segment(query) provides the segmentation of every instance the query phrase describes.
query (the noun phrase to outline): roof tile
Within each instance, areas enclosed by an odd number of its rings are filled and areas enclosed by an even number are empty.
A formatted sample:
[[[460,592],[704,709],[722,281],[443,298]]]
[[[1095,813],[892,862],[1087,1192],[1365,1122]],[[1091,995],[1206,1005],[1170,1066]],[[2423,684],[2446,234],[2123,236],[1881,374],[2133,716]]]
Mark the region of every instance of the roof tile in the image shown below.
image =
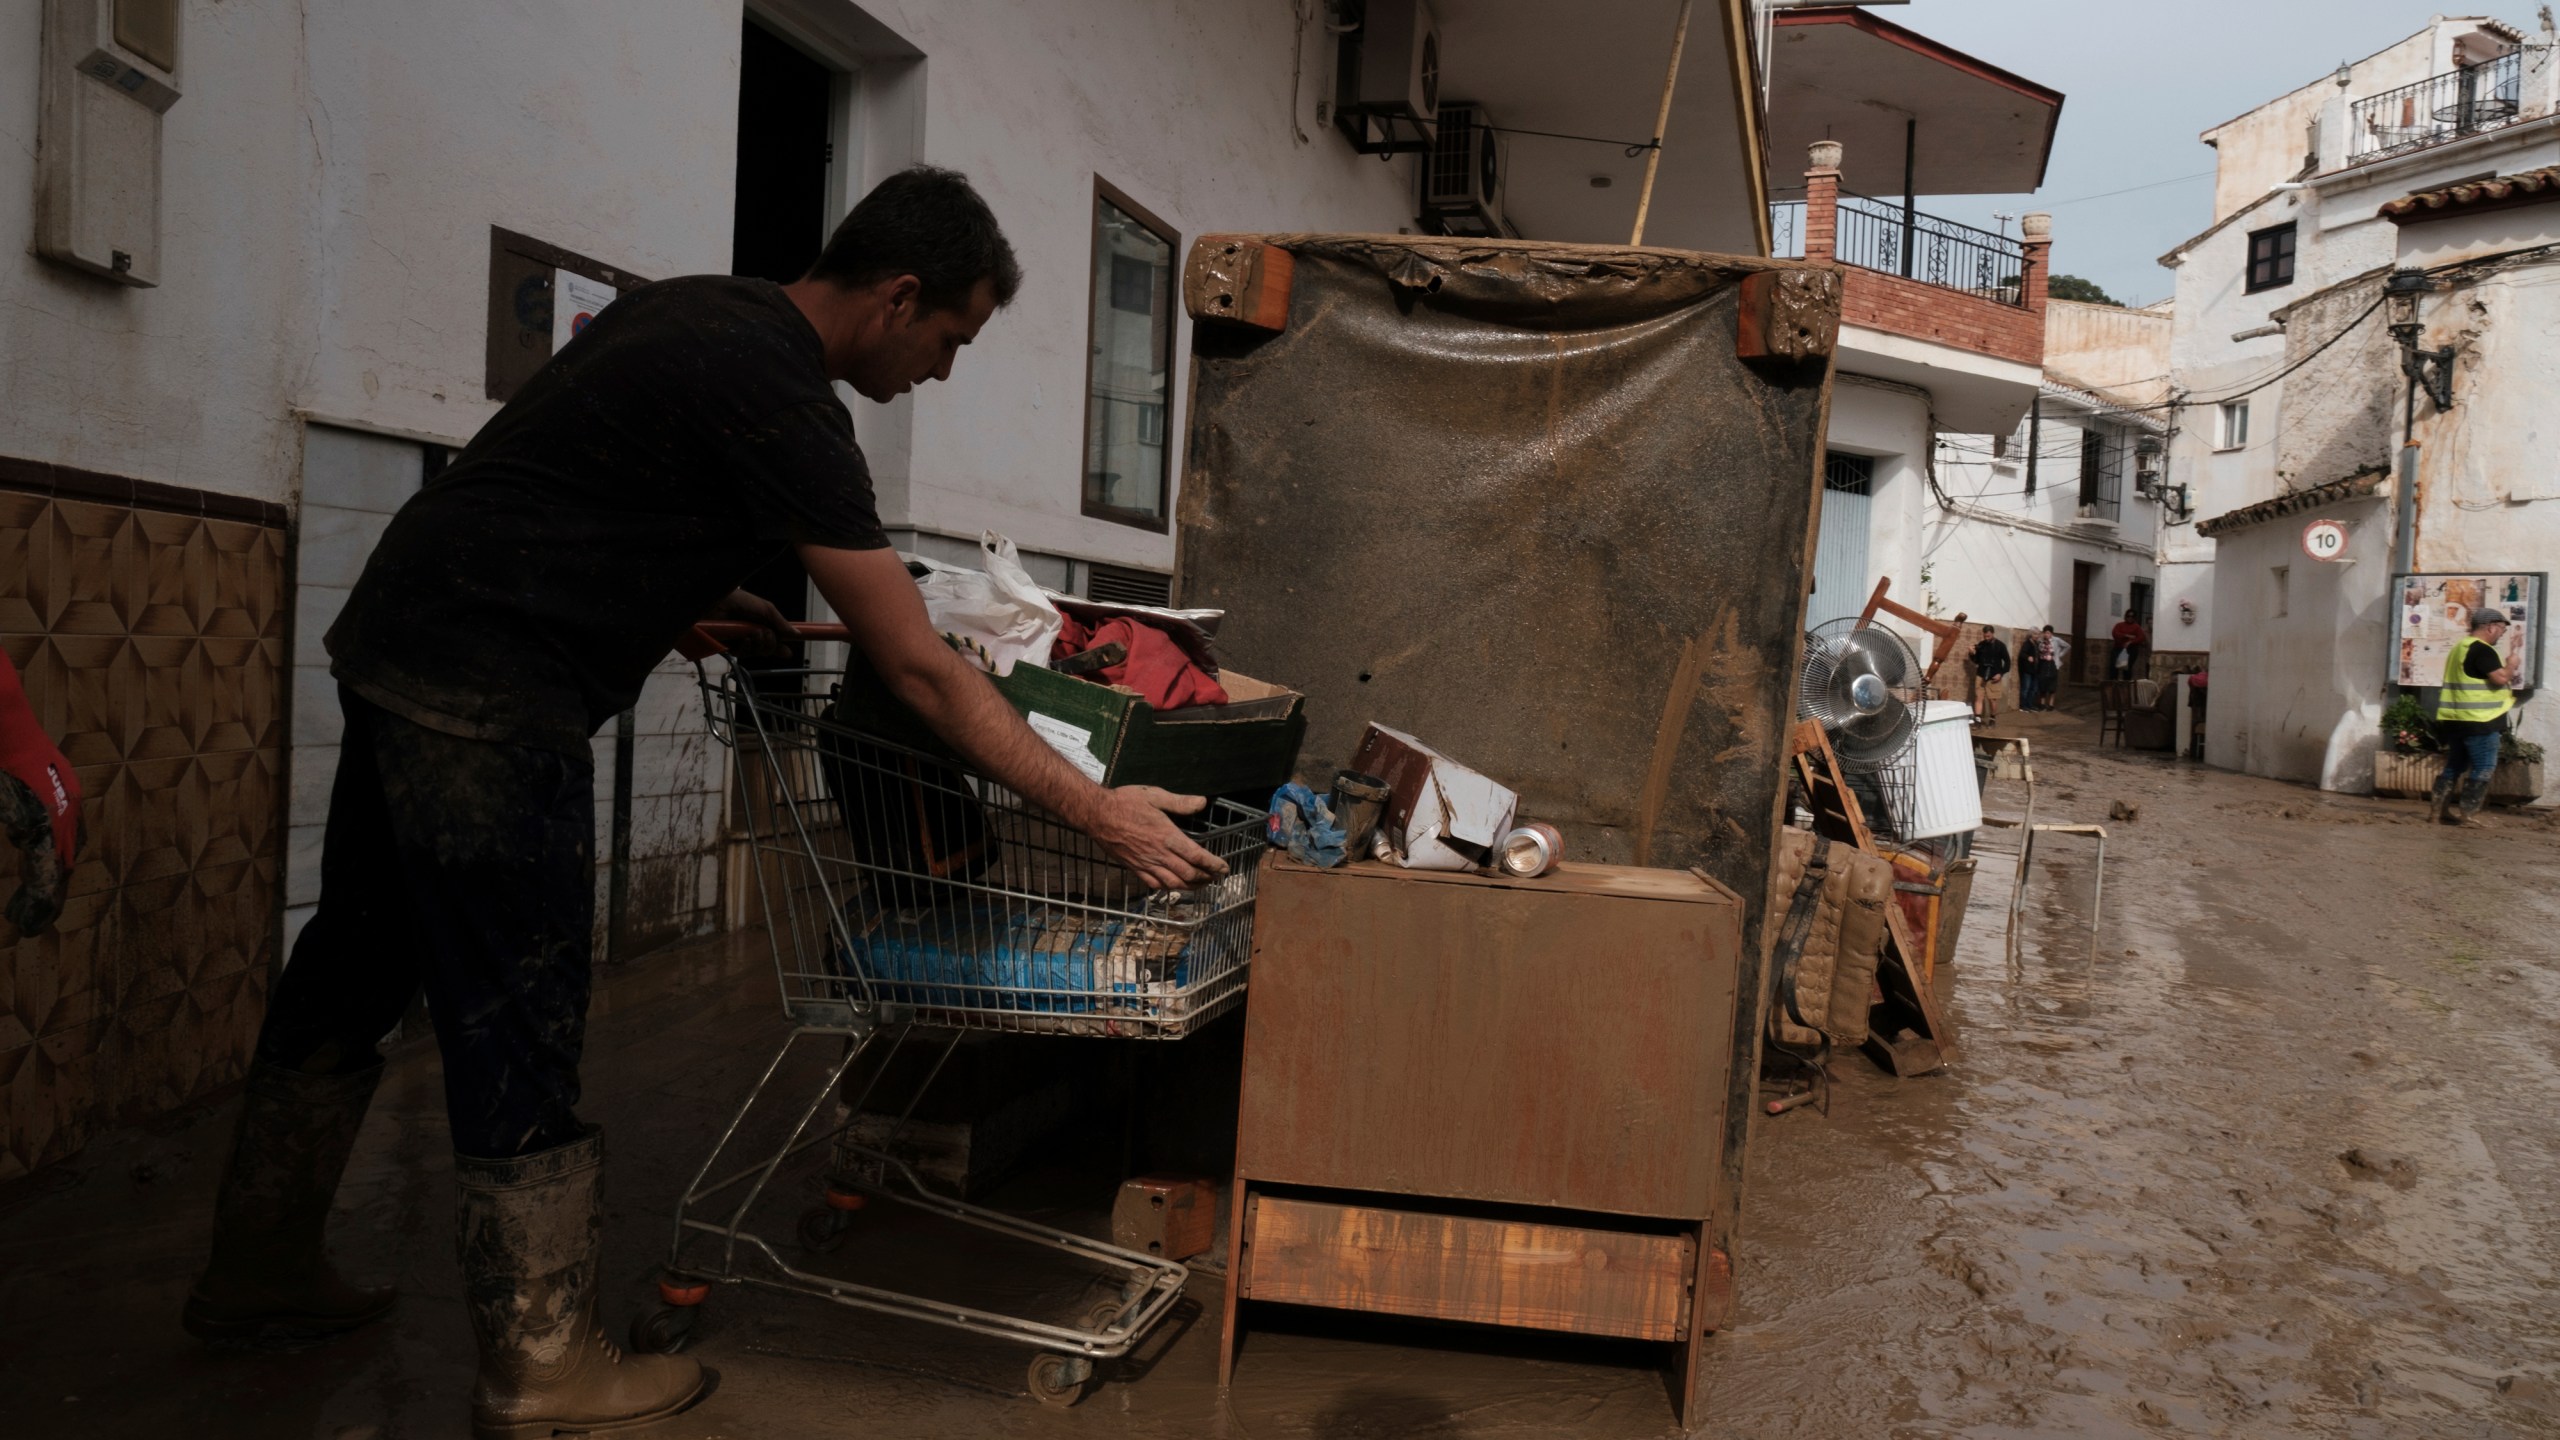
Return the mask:
[[[2463,182],[2411,194],[2381,205],[2378,216],[2404,223],[2480,207],[2506,204],[2546,195],[2560,200],[2560,165],[2525,171],[2512,175]]]

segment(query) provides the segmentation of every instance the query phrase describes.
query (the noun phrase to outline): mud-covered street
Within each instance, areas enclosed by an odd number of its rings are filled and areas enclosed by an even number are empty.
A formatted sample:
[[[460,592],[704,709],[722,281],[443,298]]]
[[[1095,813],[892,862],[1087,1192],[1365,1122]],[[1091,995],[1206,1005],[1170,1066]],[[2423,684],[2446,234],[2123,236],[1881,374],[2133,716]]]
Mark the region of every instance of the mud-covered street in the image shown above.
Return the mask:
[[[2414,805],[2341,797],[2081,746],[2075,718],[2036,725],[2042,818],[2101,820],[2118,800],[2140,812],[2112,825],[2100,956],[2086,952],[2087,856],[2055,841],[2032,890],[2023,963],[2002,962],[2003,866],[1986,859],[1952,983],[1964,1060],[1933,1077],[1899,1082],[1844,1056],[1832,1105],[1761,1122],[1747,1204],[1738,1325],[1715,1342],[1708,1436],[2172,1435],[2437,1437],[2560,1434],[2560,950],[2560,829],[2511,811],[2468,833],[2424,828]],[[401,1050],[341,1195],[337,1250],[352,1274],[397,1277],[405,1297],[390,1323],[329,1348],[288,1355],[207,1352],[175,1324],[201,1249],[227,1107],[99,1143],[0,1216],[0,1367],[14,1435],[429,1438],[458,1433],[473,1362],[452,1261],[450,1168],[433,1050]],[[1198,1275],[1189,1328],[1072,1412],[1046,1411],[1023,1397],[1020,1352],[777,1296],[721,1292],[696,1351],[722,1381],[699,1409],[646,1433],[674,1440],[801,1436],[1653,1437],[1675,1433],[1656,1357],[1644,1348],[1322,1320],[1257,1328],[1227,1398],[1213,1385],[1218,1279]],[[586,1107],[611,1136],[609,1315],[618,1328],[642,1297],[675,1194],[716,1122],[781,1034],[762,949],[746,943],[661,954],[599,987]],[[931,1225],[879,1215],[841,1257],[972,1294],[1073,1311],[1077,1278],[953,1248]],[[1109,1181],[1043,1171],[997,1199],[1102,1233]]]

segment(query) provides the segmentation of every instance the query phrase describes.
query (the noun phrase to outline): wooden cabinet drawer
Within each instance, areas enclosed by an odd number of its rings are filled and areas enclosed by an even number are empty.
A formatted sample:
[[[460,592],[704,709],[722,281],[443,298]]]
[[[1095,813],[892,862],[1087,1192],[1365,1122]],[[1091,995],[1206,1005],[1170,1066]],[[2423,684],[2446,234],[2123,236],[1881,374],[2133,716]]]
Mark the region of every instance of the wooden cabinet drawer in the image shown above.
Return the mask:
[[[1660,1235],[1506,1219],[1474,1218],[1257,1194],[1248,1199],[1238,1265],[1239,1298],[1652,1341],[1677,1341],[1688,1336],[1697,1242],[1692,1235]]]

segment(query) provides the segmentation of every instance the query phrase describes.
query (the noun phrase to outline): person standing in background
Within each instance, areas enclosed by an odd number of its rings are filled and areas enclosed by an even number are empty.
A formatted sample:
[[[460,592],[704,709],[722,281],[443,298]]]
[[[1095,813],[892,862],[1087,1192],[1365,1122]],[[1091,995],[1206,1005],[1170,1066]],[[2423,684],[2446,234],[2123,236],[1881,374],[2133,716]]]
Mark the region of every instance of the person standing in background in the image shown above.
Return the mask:
[[[2023,634],[2017,650],[2016,661],[2019,678],[2019,708],[2021,712],[2039,710],[2046,652],[2043,634],[2031,630]]]
[[[2517,673],[2507,666],[2497,647],[2511,621],[2504,611],[2480,606],[2470,613],[2470,634],[2455,644],[2447,657],[2439,692],[2434,729],[2447,748],[2446,764],[2431,794],[2430,821],[2475,827],[2498,761],[2507,715],[2515,705],[2511,689]],[[2456,784],[2461,785],[2458,810],[2455,805]]]
[[[2038,640],[2041,657],[2037,665],[2037,688],[2041,709],[2050,713],[2057,708],[2061,672],[2070,648],[2070,641],[2056,634],[2049,623],[2042,628]]]
[[[1975,724],[1987,724],[1996,719],[1999,685],[2012,666],[2008,647],[1998,637],[1995,626],[1984,625],[1980,640],[1971,653],[1970,666],[1974,679]]]
[[[2110,671],[2114,678],[2130,680],[2138,676],[2140,666],[2150,647],[2150,638],[2137,610],[2128,610],[2123,619],[2109,631],[2111,644]]]

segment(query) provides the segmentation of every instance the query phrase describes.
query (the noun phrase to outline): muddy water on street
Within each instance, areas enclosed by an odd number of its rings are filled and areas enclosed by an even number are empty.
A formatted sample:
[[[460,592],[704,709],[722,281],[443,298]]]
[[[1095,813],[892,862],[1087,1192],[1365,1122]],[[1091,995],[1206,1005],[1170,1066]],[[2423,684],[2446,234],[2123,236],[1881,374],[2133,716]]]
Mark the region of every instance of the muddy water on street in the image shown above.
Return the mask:
[[[1745,1323],[1721,1340],[1717,1361],[1719,1432],[1929,1435],[2175,1434],[2436,1436],[2560,1433],[2560,1227],[2560,967],[2554,967],[2560,833],[2510,816],[2488,833],[2449,834],[2416,823],[2415,806],[2320,795],[2130,756],[2041,755],[2042,819],[2101,820],[2115,799],[2142,806],[2138,820],[2112,825],[2100,953],[2087,954],[2087,842],[2053,839],[2040,849],[2021,964],[2000,956],[2007,866],[1986,857],[1956,975],[1965,1061],[1928,1082],[1892,1082],[1851,1061],[1831,1118],[1786,1116],[1763,1130],[1749,1204]]]

